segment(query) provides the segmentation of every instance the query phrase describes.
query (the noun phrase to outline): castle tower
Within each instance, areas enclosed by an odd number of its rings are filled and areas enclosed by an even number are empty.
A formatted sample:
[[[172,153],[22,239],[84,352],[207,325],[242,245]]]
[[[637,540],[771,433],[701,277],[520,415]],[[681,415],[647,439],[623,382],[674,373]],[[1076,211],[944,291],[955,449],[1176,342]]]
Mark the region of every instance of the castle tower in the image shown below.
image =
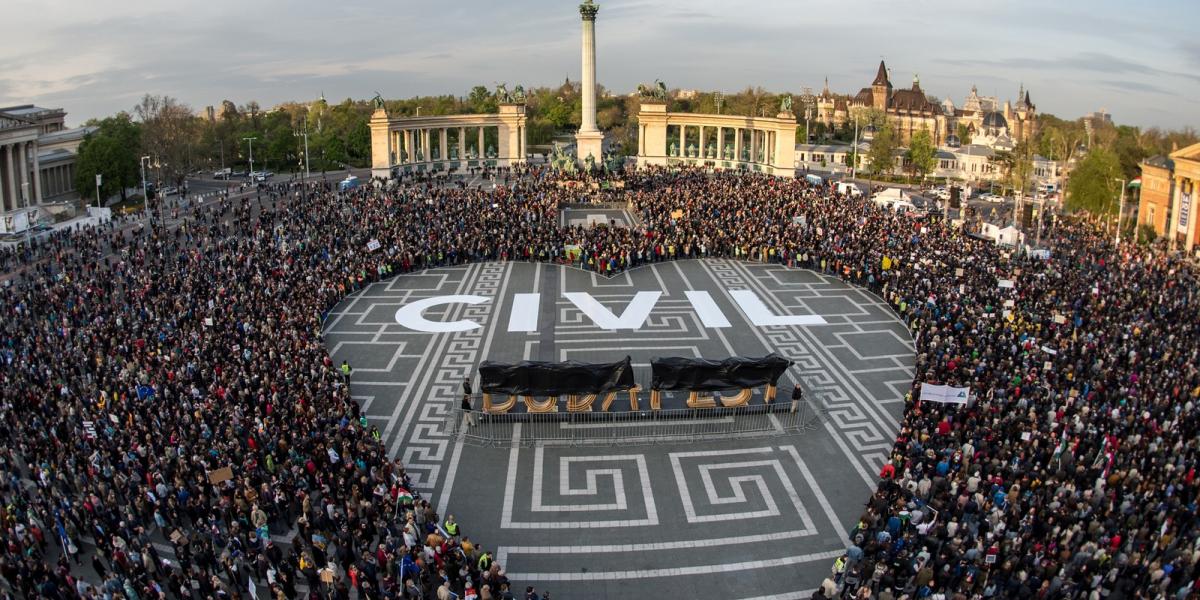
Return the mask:
[[[884,61],[881,60],[876,76],[871,85],[873,104],[874,108],[882,111],[886,111],[891,97],[892,88]]]

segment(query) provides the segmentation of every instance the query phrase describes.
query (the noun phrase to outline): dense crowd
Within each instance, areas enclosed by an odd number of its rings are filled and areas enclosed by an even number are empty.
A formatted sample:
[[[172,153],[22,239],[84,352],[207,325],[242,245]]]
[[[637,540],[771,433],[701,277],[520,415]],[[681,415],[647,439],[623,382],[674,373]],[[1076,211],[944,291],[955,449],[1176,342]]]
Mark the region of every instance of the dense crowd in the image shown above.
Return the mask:
[[[3,257],[7,286],[0,293],[0,404],[4,548],[0,550],[0,578],[13,593],[54,598],[246,597],[251,587],[275,597],[451,598],[506,598],[519,592],[480,545],[421,496],[361,411],[321,342],[321,319],[343,296],[381,278],[417,269],[480,260],[557,260],[608,274],[660,260],[710,256],[788,263],[829,272],[873,290],[891,304],[913,332],[918,356],[915,383],[891,458],[819,597],[1185,598],[1200,575],[1200,547],[1195,530],[1197,491],[1197,284],[1194,269],[1161,251],[1127,245],[1116,248],[1089,225],[1061,223],[1044,234],[1052,258],[1037,260],[970,238],[938,216],[899,215],[806,183],[754,175],[652,170],[624,174],[624,189],[590,193],[587,178],[568,179],[534,168],[494,174],[495,190],[424,179],[339,193],[326,184],[281,184],[152,222],[133,220],[54,237]],[[590,197],[627,202],[640,222],[631,227],[560,225],[559,206]],[[970,387],[976,400],[966,407],[918,402],[921,381]]]

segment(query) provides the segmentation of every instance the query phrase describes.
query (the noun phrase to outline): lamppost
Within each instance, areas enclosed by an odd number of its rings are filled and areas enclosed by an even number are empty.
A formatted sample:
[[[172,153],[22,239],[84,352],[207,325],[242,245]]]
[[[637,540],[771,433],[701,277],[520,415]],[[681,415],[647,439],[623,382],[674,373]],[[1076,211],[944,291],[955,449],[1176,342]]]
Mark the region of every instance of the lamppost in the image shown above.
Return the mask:
[[[304,117],[304,128],[302,132],[293,134],[298,137],[303,137],[304,141],[304,156],[305,180],[310,176],[309,161],[308,136],[307,131],[307,116]]]
[[[21,184],[22,196],[22,204],[25,208],[29,206],[29,190],[30,182],[26,181]],[[25,231],[26,233],[26,247],[31,247],[32,223],[27,222]]]
[[[249,176],[252,182],[254,178],[254,173],[253,146],[253,141],[257,139],[256,137],[247,137],[242,139],[249,142]]]
[[[102,207],[101,198],[101,188],[102,176],[99,172],[95,175],[96,191],[96,204],[97,208]]]
[[[147,188],[146,171],[146,163],[150,160],[151,156],[144,156],[140,158],[143,193],[144,211],[149,212],[149,201]]]
[[[857,161],[858,143],[858,131],[859,123],[858,118],[854,118],[854,129],[853,152],[853,163],[851,171],[851,178],[856,177],[857,173],[858,159]]]
[[[1115,245],[1120,246],[1120,229],[1123,210],[1126,181],[1125,179],[1114,178],[1114,181],[1121,181],[1121,187],[1119,197],[1118,211],[1116,217]]]

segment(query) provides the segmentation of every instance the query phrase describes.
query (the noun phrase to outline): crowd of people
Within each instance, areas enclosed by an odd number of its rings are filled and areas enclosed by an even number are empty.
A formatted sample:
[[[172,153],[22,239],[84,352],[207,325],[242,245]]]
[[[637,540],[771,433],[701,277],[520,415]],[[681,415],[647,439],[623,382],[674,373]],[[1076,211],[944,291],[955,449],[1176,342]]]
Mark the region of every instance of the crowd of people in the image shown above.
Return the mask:
[[[1200,543],[1196,534],[1200,322],[1195,269],[1160,248],[1113,244],[1089,224],[1062,222],[1043,233],[1051,258],[1035,259],[970,237],[940,216],[901,215],[805,182],[754,175],[656,169],[623,173],[623,189],[591,193],[586,176],[561,176],[533,167],[492,174],[496,187],[418,179],[339,192],[326,183],[281,183],[152,221],[132,219],[54,237],[3,255],[0,334],[0,465],[4,469],[0,579],[11,593],[52,598],[147,598],[270,597],[399,598],[507,598],[522,593],[467,529],[423,499],[353,398],[322,342],[322,317],[348,294],[384,277],[424,268],[485,260],[559,261],[609,274],[650,262],[710,256],[786,263],[831,273],[877,292],[913,331],[917,355],[915,382],[890,459],[818,598],[1188,598],[1200,573]],[[627,203],[637,222],[630,227],[565,225],[559,207],[590,196]],[[921,382],[968,386],[975,400],[967,407],[919,402]]]

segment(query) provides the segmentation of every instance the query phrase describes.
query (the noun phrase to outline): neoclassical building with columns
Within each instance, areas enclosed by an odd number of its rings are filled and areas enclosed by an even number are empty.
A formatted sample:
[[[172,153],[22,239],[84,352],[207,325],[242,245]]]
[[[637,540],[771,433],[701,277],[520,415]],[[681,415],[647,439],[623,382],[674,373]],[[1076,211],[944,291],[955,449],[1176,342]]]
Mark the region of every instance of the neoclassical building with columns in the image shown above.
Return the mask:
[[[526,116],[524,103],[500,103],[497,113],[393,117],[381,106],[376,108],[370,120],[373,177],[390,178],[403,173],[438,172],[476,167],[504,167],[524,162],[526,155]]]
[[[6,213],[53,203],[75,200],[78,196],[74,184],[76,155],[82,139],[94,128],[88,127],[69,129],[65,126],[65,111],[28,105],[0,108],[0,212]]]
[[[705,166],[717,169],[743,169],[784,177],[795,177],[795,136],[797,122],[793,114],[782,112],[775,118],[731,115],[668,112],[664,103],[643,98],[638,116],[638,166],[658,165]]]

